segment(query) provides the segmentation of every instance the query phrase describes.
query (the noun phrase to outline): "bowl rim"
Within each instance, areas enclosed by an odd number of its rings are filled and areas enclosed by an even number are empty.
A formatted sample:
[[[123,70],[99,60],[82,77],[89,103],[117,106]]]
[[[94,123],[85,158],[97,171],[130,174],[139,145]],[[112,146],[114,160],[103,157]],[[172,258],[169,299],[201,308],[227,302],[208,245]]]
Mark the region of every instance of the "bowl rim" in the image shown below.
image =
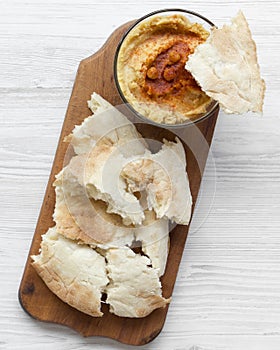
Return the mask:
[[[143,121],[153,125],[168,128],[180,128],[188,126],[193,124],[198,123],[207,118],[215,112],[219,107],[218,101],[213,100],[213,105],[208,112],[197,118],[193,120],[189,119],[182,123],[173,124],[163,123],[159,123],[152,120],[146,117],[135,109],[127,100],[122,91],[121,87],[119,83],[117,71],[117,65],[119,53],[122,45],[126,38],[130,32],[134,28],[141,22],[146,19],[154,15],[167,12],[180,12],[188,14],[199,18],[208,23],[211,27],[215,27],[215,24],[207,18],[200,14],[194,11],[178,8],[163,8],[165,9],[156,10],[149,13],[143,16],[136,20],[128,28],[122,36],[117,46],[114,57],[113,66],[113,71],[114,81],[117,88],[119,94],[123,102],[130,111]]]

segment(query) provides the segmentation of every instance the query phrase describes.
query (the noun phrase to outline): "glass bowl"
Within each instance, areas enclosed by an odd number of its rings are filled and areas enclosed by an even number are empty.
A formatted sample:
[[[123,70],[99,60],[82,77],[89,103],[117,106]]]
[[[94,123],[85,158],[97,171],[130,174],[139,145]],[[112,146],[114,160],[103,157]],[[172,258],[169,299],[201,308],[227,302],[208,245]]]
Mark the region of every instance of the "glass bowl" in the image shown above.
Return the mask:
[[[169,128],[173,128],[184,127],[188,125],[193,123],[197,123],[213,114],[218,108],[218,102],[212,99],[206,109],[206,112],[198,114],[194,114],[192,118],[187,119],[182,122],[174,124],[157,122],[147,117],[135,109],[135,107],[129,102],[122,89],[119,81],[118,72],[118,63],[120,51],[122,47],[126,40],[127,36],[141,24],[145,21],[149,20],[156,16],[173,15],[178,15],[186,17],[192,24],[197,23],[203,26],[203,28],[209,32],[214,25],[210,20],[199,14],[188,10],[172,8],[173,9],[168,9],[158,10],[150,13],[146,15],[135,21],[125,33],[118,44],[114,59],[114,78],[116,86],[121,98],[124,103],[129,109],[137,117],[143,122],[165,127]]]

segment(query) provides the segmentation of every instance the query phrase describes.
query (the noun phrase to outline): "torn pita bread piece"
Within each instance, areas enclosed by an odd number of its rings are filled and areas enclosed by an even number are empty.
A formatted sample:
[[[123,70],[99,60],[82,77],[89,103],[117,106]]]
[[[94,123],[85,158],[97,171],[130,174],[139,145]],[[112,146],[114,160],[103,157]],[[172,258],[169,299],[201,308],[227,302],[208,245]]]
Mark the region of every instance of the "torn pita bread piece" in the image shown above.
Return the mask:
[[[83,176],[87,157],[83,155],[73,157],[68,165],[58,174],[54,183],[56,195],[56,200],[54,213],[53,217],[56,224],[57,230],[59,233],[67,238],[83,243],[101,247],[113,246],[130,245],[134,238],[134,229],[131,227],[124,226],[120,216],[107,213],[107,205],[102,201],[96,201],[88,197],[83,180]]]
[[[148,265],[152,264],[147,257],[136,254],[128,247],[124,247],[119,249],[112,249],[108,250],[106,256],[107,262],[107,271],[110,282],[106,289],[107,294],[107,298],[106,302],[110,305],[110,312],[116,315],[123,317],[141,318],[147,316],[154,310],[158,308],[164,307],[172,300],[162,297],[161,284],[156,270]]]
[[[119,176],[123,167],[129,160],[124,156],[120,147],[116,145],[112,145],[104,142],[98,142],[89,153],[87,160],[85,169],[86,187],[90,196],[96,200],[103,200],[108,206],[106,212],[118,214],[122,219],[125,225],[135,224],[133,225],[141,224],[144,218],[144,212],[138,199],[133,193],[127,191],[125,181]],[[138,147],[138,140],[134,139],[127,143],[126,146],[131,152],[131,158],[134,154],[138,154],[134,151],[134,146]]]
[[[104,139],[108,144],[118,144],[120,145],[125,144],[131,140],[139,139],[134,144],[133,152],[136,154],[140,154],[144,152],[146,147],[145,141],[140,136],[134,125],[116,108],[111,105],[111,104],[96,93],[92,93],[91,99],[88,103],[89,108],[92,110],[93,114],[85,119],[82,124],[76,126],[71,134],[65,138],[65,141],[71,142],[72,145],[76,154],[81,154],[88,153],[100,139]],[[125,156],[126,152],[130,153],[130,149],[127,147],[121,147]]]
[[[141,247],[144,254],[151,260],[151,264],[153,268],[157,270],[160,278],[164,274],[166,266],[168,256],[169,248],[169,225],[168,220],[164,219],[156,219],[155,211],[150,211],[146,210],[145,213],[145,219],[142,225],[135,228],[135,240],[141,242]]]
[[[122,171],[121,176],[126,180],[128,188],[131,192],[146,190],[147,194],[148,207],[156,212],[158,218],[165,218],[180,224],[188,225],[191,216],[192,200],[186,168],[186,161],[185,152],[182,144],[177,137],[175,142],[169,142],[165,140],[161,150],[157,153],[153,154],[146,153],[146,156],[140,157],[137,161],[132,161],[126,165]]]
[[[121,113],[118,110],[96,93],[93,93],[91,99],[88,104],[94,114],[84,120],[82,124],[74,128],[72,135],[66,139],[71,142],[76,154],[88,154],[88,164],[85,170],[90,169],[84,173],[90,178],[87,189],[92,198],[96,200],[102,200],[108,205],[107,212],[120,215],[126,225],[135,224],[140,224],[144,218],[143,211],[136,197],[132,194],[125,191],[125,184],[117,175],[121,165],[125,162],[126,158],[145,153],[146,149],[145,141],[137,131],[134,125]],[[103,171],[105,167],[107,171]]]
[[[57,233],[56,228],[54,227],[49,229],[47,233],[42,236],[41,250],[39,255],[32,256],[33,261],[32,265],[51,291],[59,297],[63,301],[75,308],[89,315],[100,318],[103,314],[100,309],[101,305],[101,297],[109,281],[106,272],[106,265],[105,258],[89,247],[84,245],[79,245],[72,241],[65,238]]]
[[[243,13],[240,10],[236,17],[232,19],[231,25],[225,25],[220,29],[214,28],[205,43],[198,45],[193,54],[190,55],[185,67],[190,72],[206,94],[216,100],[227,113],[231,113],[262,112],[265,89],[265,83],[260,74],[260,69],[257,60],[256,46],[251,34],[247,21]]]

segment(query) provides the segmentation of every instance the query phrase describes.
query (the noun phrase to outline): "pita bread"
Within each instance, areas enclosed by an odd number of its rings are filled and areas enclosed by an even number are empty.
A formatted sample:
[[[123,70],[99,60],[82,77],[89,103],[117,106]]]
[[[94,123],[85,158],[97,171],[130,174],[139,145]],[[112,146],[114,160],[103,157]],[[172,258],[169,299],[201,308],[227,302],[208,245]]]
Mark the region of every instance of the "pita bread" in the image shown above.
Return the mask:
[[[140,154],[144,152],[146,147],[144,140],[140,136],[135,127],[127,118],[108,102],[99,95],[95,93],[93,93],[89,102],[88,100],[88,105],[94,114],[86,118],[81,125],[76,126],[71,134],[65,138],[65,141],[71,142],[72,145],[76,154],[82,154],[90,152],[97,142],[102,139],[109,144],[117,144],[120,146],[132,140],[138,139],[139,142],[135,142],[133,150],[134,154]],[[130,153],[130,149],[124,146],[122,149],[124,156],[126,152]]]
[[[136,197],[132,194],[125,191],[125,184],[118,175],[120,168],[125,161],[127,157],[134,156],[145,153],[146,149],[145,142],[138,133],[134,125],[122,114],[118,110],[97,94],[93,93],[91,99],[88,104],[94,114],[85,119],[83,123],[75,128],[71,136],[66,138],[72,145],[76,154],[88,154],[84,176],[88,177],[87,189],[90,196],[96,200],[102,200],[108,205],[107,212],[120,215],[126,225],[135,224],[140,224],[144,218],[144,213]],[[105,167],[107,171],[103,171]]]
[[[100,317],[104,314],[100,311],[102,293],[107,293],[106,303],[110,303],[110,311],[118,316],[129,317],[145,317],[155,309],[164,306],[171,301],[162,297],[161,292],[161,285],[158,276],[157,270],[148,266],[152,263],[147,257],[136,254],[128,247],[123,247],[119,249],[109,249],[106,254],[107,264],[105,258],[95,250],[86,245],[80,245],[76,242],[65,238],[57,232],[56,227],[52,227],[42,237],[41,250],[39,255],[32,256],[32,264],[49,289],[62,300],[78,310],[95,317]]]
[[[128,161],[128,159],[124,157],[121,148],[116,145],[109,145],[103,142],[100,142],[94,146],[88,157],[85,170],[85,177],[88,179],[86,185],[89,195],[96,200],[102,200],[108,204],[107,212],[117,214],[121,216],[124,224],[126,225],[135,224],[133,225],[141,224],[144,218],[144,212],[139,201],[135,195],[127,191],[125,181],[119,176],[123,167]],[[132,156],[134,153],[134,145],[138,143],[139,141],[135,139],[126,144],[130,151]]]
[[[146,190],[147,194],[148,207],[156,212],[158,218],[164,218],[169,219],[179,224],[188,225],[191,216],[192,200],[188,178],[186,171],[186,163],[185,152],[180,140],[176,137],[176,143],[165,140],[161,150],[155,154],[150,154],[146,153],[146,157],[139,160],[133,161],[127,164],[120,175],[126,180],[128,188],[131,192]]]
[[[256,112],[262,112],[265,88],[264,80],[261,78],[259,66],[257,60],[256,45],[252,38],[250,30],[244,14],[240,11],[232,21],[231,25],[225,25],[220,29],[214,28],[206,42],[197,47],[186,63],[186,68],[193,76],[206,94],[216,100],[227,113],[245,113],[249,111]]]
[[[54,183],[56,195],[56,200],[55,209],[53,217],[56,224],[57,230],[60,234],[70,239],[76,240],[83,243],[101,247],[112,246],[130,245],[134,238],[134,231],[131,227],[127,227],[123,225],[121,218],[117,215],[107,213],[107,207],[105,203],[101,201],[96,201],[89,198],[85,188],[84,180],[83,176],[87,157],[83,155],[72,157],[70,162],[58,175]]]
[[[57,177],[55,182],[56,200],[54,215],[54,219],[58,232],[65,237],[81,243],[105,249],[116,247],[130,246],[135,239],[142,242],[142,251],[152,260],[152,266],[157,270],[160,276],[164,273],[169,247],[169,236],[168,221],[164,219],[157,220],[153,212],[149,211],[145,211],[145,218],[142,225],[136,227],[123,225],[121,218],[117,215],[107,213],[106,204],[102,201],[97,201],[89,199],[82,184],[82,177],[84,165],[86,158],[84,155],[73,157],[70,162]]]
[[[65,302],[83,312],[96,317],[103,316],[100,310],[101,296],[103,292],[107,292],[111,312],[124,317],[144,317],[157,308],[164,306],[171,301],[162,297],[160,278],[164,273],[169,249],[169,230],[167,217],[176,218],[183,214],[177,207],[172,207],[169,196],[174,194],[176,199],[181,200],[180,195],[172,190],[169,194],[165,189],[173,186],[169,176],[178,175],[176,171],[183,171],[184,175],[178,183],[187,194],[184,186],[188,185],[185,169],[186,164],[184,151],[180,142],[174,143],[165,142],[161,151],[154,155],[148,150],[133,125],[129,122],[116,131],[111,131],[102,137],[102,133],[108,131],[108,125],[104,118],[99,130],[95,130],[96,119],[90,117],[72,134],[76,154],[56,177],[54,184],[56,196],[55,210],[53,216],[56,226],[43,235],[40,254],[32,257],[34,267],[50,289]],[[136,177],[125,178],[120,175],[128,163],[147,157],[151,163],[142,167],[140,175],[141,181]],[[138,200],[133,191],[127,191],[128,181],[131,187],[141,187],[148,180],[154,180],[146,195]],[[93,94],[92,102],[97,110],[111,109],[109,104],[97,95]],[[129,247],[136,240],[141,242],[142,252],[136,255]],[[147,200],[151,210],[145,210]],[[154,164],[163,164],[161,169]],[[123,116],[119,116],[120,120],[124,121]],[[158,209],[156,214],[152,208]],[[162,172],[162,167],[168,175]],[[131,212],[131,208],[137,212]]]
[[[171,299],[166,299],[162,297],[161,288],[161,284],[156,270],[149,266],[151,263],[147,257],[136,254],[130,249],[127,246],[120,249],[111,249],[107,251],[106,258],[108,262],[107,267],[108,275],[110,282],[106,289],[107,293],[107,300],[106,302],[110,304],[110,312],[122,317],[130,317],[137,318],[144,317],[151,313],[154,310],[158,308],[164,307],[169,303]]]
[[[141,242],[142,246],[142,250],[145,254],[151,260],[151,264],[153,268],[157,270],[160,278],[164,274],[168,255],[169,249],[169,225],[168,220],[164,219],[156,219],[154,211],[145,211],[145,219],[142,226],[136,228],[135,233],[135,240]]]
[[[79,245],[72,241],[65,238],[58,234],[55,227],[49,229],[47,233],[42,236],[41,250],[40,254],[32,257],[34,267],[49,289],[63,301],[75,308],[89,315],[100,318],[103,314],[100,309],[101,303],[101,295],[109,281],[106,274],[105,262],[105,258],[89,247],[84,245]]]
[[[188,179],[186,172],[186,162],[184,149],[179,139],[176,139],[176,143],[164,141],[162,148],[158,153],[154,154],[147,150],[144,155],[140,155],[129,158],[124,157],[117,146],[113,146],[102,143],[98,143],[93,149],[88,158],[87,172],[92,175],[85,175],[89,180],[87,187],[89,193],[95,200],[100,199],[108,203],[108,212],[114,213],[120,215],[123,219],[124,224],[141,224],[144,218],[144,209],[134,193],[145,191],[147,195],[148,206],[149,210],[154,209],[158,218],[166,218],[181,224],[188,224],[190,219],[191,214],[192,202]],[[130,149],[133,150],[133,140]]]

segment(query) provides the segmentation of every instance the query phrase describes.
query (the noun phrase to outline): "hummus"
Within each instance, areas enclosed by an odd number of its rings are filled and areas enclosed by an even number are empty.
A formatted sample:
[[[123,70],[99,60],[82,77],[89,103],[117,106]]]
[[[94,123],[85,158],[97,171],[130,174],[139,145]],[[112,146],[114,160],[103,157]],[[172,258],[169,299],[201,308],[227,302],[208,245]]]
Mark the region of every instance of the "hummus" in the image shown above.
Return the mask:
[[[142,22],[132,29],[123,41],[118,55],[117,66],[117,75],[119,84],[123,94],[129,104],[138,112],[144,116],[158,123],[173,124],[182,123],[189,119],[195,119],[206,111],[207,107],[212,100],[203,92],[189,72],[184,68],[189,56],[199,44],[205,42],[210,33],[197,23],[191,23],[184,15],[170,15],[164,16],[158,15]]]

